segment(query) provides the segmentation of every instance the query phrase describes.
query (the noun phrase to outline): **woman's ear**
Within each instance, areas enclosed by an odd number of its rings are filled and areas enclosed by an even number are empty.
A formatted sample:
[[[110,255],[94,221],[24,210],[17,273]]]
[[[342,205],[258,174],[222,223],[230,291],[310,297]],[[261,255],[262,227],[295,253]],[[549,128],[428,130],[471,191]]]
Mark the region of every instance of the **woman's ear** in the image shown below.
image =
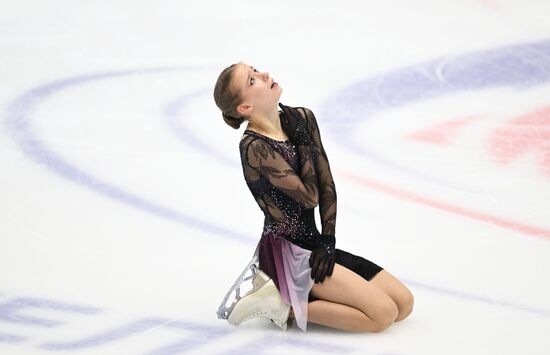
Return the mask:
[[[241,104],[237,106],[236,111],[241,115],[247,115],[249,113],[250,109],[251,106],[246,104]]]

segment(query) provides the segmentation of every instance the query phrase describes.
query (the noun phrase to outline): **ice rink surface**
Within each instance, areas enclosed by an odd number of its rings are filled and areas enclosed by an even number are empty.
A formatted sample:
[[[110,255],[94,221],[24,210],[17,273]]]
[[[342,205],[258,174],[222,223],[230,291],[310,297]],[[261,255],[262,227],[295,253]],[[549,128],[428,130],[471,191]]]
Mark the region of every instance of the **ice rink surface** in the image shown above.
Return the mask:
[[[549,354],[550,348],[550,3],[546,1],[429,1],[196,1],[91,1],[3,1],[0,16],[0,170],[0,354],[385,354]],[[372,260],[406,284],[416,297],[412,316],[380,333],[346,333],[309,323],[306,334],[295,326],[285,332],[266,320],[252,320],[237,328],[215,317],[220,301],[252,255],[262,230],[263,216],[244,182],[237,145],[245,125],[237,132],[225,124],[211,94],[221,69],[240,60],[268,72],[283,88],[282,104],[309,107],[316,115],[339,195],[335,246]]]

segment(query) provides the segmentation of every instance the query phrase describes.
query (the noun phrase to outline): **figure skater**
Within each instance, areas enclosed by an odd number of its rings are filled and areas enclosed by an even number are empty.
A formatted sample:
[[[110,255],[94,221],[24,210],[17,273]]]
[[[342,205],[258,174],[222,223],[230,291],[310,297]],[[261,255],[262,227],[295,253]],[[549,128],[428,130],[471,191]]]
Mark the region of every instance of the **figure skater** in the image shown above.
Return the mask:
[[[243,297],[239,297],[238,302],[220,318],[227,318],[234,325],[255,317],[267,317],[285,330],[293,318],[301,330],[305,331],[308,322],[348,331],[382,332],[394,322],[403,320],[412,312],[414,299],[408,288],[383,268],[366,259],[335,248],[336,191],[327,156],[322,144],[318,124],[312,111],[303,107],[292,107],[278,103],[283,89],[270,75],[244,63],[236,63],[224,69],[218,77],[214,91],[214,98],[226,124],[237,130],[244,121],[248,122],[239,144],[242,167],[246,183],[265,217],[263,231],[254,255],[258,258],[262,277],[255,277],[253,290]],[[323,232],[317,230],[313,212],[318,205]]]

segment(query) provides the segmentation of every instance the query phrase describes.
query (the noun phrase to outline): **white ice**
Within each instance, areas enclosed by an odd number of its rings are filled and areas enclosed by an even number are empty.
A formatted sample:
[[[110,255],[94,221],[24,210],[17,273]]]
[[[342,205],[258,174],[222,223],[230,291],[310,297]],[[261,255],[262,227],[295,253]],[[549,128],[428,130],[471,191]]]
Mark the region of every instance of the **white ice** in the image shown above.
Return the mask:
[[[550,344],[550,2],[509,0],[423,1],[150,1],[4,1],[0,13],[0,354],[324,354],[548,354]],[[265,320],[253,320],[237,328],[215,317],[219,302],[253,254],[264,220],[243,179],[238,148],[241,133],[225,125],[212,97],[214,83],[223,67],[241,61],[267,71],[282,87],[281,103],[308,107],[316,114],[338,193],[337,247],[374,261],[408,286],[416,298],[412,316],[380,333],[347,333],[309,323],[306,334],[295,327],[285,332]]]

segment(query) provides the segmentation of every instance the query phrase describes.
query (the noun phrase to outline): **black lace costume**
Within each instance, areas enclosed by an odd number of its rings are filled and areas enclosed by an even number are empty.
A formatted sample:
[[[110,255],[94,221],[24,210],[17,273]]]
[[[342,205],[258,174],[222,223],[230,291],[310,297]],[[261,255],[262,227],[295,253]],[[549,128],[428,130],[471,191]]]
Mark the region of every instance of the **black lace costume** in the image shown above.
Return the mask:
[[[334,235],[336,219],[336,191],[328,160],[322,145],[316,119],[310,110],[302,108],[297,108],[305,119],[307,130],[313,142],[313,146],[300,146],[297,150],[290,140],[282,141],[275,140],[250,130],[246,130],[240,144],[241,158],[246,181],[258,204],[264,213],[266,231],[275,233],[279,237],[285,238],[293,243],[310,250],[314,247],[312,235],[319,234],[314,221],[314,210],[319,200],[322,228],[322,234],[330,234]]]
[[[327,156],[322,144],[319,128],[313,112],[307,108],[295,107],[304,119],[306,131],[312,143],[308,145],[294,145],[291,140],[280,141],[250,130],[245,130],[239,145],[244,176],[248,187],[264,215],[264,228],[256,250],[259,255],[260,268],[273,279],[285,301],[293,306],[298,326],[305,331],[307,316],[307,302],[314,300],[309,293],[313,284],[309,274],[310,270],[308,262],[310,252],[318,246],[321,235],[335,235],[337,200],[335,185]],[[350,268],[369,280],[383,268],[367,260],[336,248],[335,262]],[[322,233],[317,229],[313,211],[319,206]],[[280,116],[286,113],[279,111]]]

